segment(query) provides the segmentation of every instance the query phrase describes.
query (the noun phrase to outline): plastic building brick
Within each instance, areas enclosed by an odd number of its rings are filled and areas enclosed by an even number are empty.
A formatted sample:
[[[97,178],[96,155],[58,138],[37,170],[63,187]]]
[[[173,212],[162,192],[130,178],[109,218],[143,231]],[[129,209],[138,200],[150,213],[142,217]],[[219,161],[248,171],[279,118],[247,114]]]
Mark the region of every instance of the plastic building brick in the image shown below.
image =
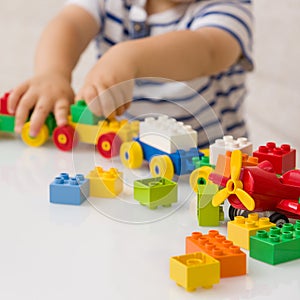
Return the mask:
[[[100,134],[99,126],[97,125],[92,125],[77,123],[71,123],[71,124],[75,129],[75,130],[78,135],[79,141],[83,143],[91,144],[96,145]]]
[[[205,156],[205,155],[203,156],[197,156],[192,159],[194,167],[195,167],[195,169],[205,166],[209,166],[209,167],[211,166],[209,162],[209,156]]]
[[[175,256],[170,258],[170,278],[175,281],[178,285],[183,287],[190,292],[194,291],[198,287],[208,288],[212,288],[213,284],[219,283],[220,279],[220,262],[217,260],[206,254],[201,252],[189,254],[179,256]]]
[[[92,125],[96,125],[100,120],[104,120],[105,118],[101,116],[97,116],[92,113],[84,100],[80,100],[74,104],[71,105],[71,110],[72,122],[86,124]]]
[[[227,223],[227,231],[228,239],[232,241],[236,245],[245,249],[249,250],[250,244],[250,236],[255,235],[257,231],[262,230],[268,230],[272,227],[276,226],[276,224],[269,222],[269,218],[265,217],[259,218],[257,213],[252,213],[248,215],[248,219],[242,216],[236,216],[234,220]]]
[[[123,173],[119,172],[116,168],[112,168],[107,171],[103,170],[104,169],[100,167],[96,167],[92,171],[91,170],[87,176],[90,181],[90,197],[109,198],[113,198],[120,194],[123,190]]]
[[[226,177],[230,177],[230,167],[231,153],[233,152],[227,151],[225,155],[221,154],[218,157],[214,172],[215,173],[219,174]],[[247,166],[257,166],[258,162],[258,158],[257,157],[249,156],[246,154],[242,154],[242,167]]]
[[[45,121],[45,125],[46,125],[49,131],[49,135],[51,136],[54,130],[57,126],[54,115],[53,113],[50,113],[47,117]]]
[[[61,173],[50,185],[50,203],[63,204],[79,205],[83,202],[89,197],[89,180],[82,175],[78,173],[75,177],[71,177],[66,173]]]
[[[1,115],[0,113],[0,131],[4,132],[13,133],[14,133],[14,128],[15,118],[14,116],[6,115]]]
[[[203,252],[207,254],[220,261],[220,272],[221,278],[234,276],[245,275],[246,273],[246,254],[240,250],[240,247],[234,245],[232,241],[226,240],[225,236],[219,234],[218,230],[210,230],[207,235],[200,232],[196,232],[192,233],[192,236],[186,237],[186,253]]]
[[[157,119],[152,117],[145,118],[144,122],[140,122],[140,131],[139,140],[149,145],[169,154],[174,152],[179,149],[187,151],[192,148],[197,146],[197,132],[192,129],[190,125],[185,125],[181,122],[177,122],[174,118],[170,118],[166,115],[161,115]]]
[[[208,182],[209,183],[200,184],[198,185],[197,202],[197,210],[198,222],[199,226],[219,226],[220,220],[224,220],[223,206],[215,207],[212,204],[212,199],[218,190],[218,186],[215,184]]]
[[[138,180],[134,181],[134,199],[140,202],[140,204],[147,206],[151,209],[155,209],[159,206],[169,207],[173,203],[177,202],[177,183],[162,177],[153,178]]]
[[[199,226],[219,226],[219,221],[224,220],[224,214],[222,206],[216,207],[212,205],[212,199],[218,190],[218,186],[209,180],[209,175],[213,170],[213,168],[208,166],[203,166],[196,169],[191,173],[190,178],[190,185],[193,190],[197,193],[197,210],[198,222]]]
[[[251,142],[249,142],[247,138],[241,137],[235,140],[232,136],[224,136],[223,139],[217,139],[214,144],[210,145],[210,164],[212,165],[216,165],[217,163],[218,156],[221,154],[225,155],[227,150],[228,151],[241,150],[244,154],[252,155],[253,147]]]
[[[295,225],[289,223],[283,224],[282,228],[275,227],[271,228],[269,232],[263,230],[257,232],[255,236],[251,236],[250,241],[250,257],[257,259],[266,263],[274,265],[289,261],[300,258],[300,222],[298,219]]]
[[[170,154],[170,157],[173,163],[174,169],[175,174],[179,175],[188,174],[192,172],[195,168],[193,164],[193,158],[199,156],[199,157],[202,155],[198,150],[197,148],[192,148],[187,151],[183,150],[178,150],[174,153]],[[151,165],[151,161],[150,159],[150,163]]]
[[[0,114],[7,115],[14,115],[9,113],[7,108],[8,98],[10,94],[9,92],[5,93],[0,99]]]
[[[291,170],[295,169],[296,165],[296,150],[291,148],[292,147],[288,144],[284,144],[279,147],[278,148],[274,142],[269,142],[264,146],[260,146],[257,151],[255,151],[252,155],[258,158],[259,162],[261,162],[265,160],[268,160],[273,166],[275,173],[280,174],[282,174],[290,170]]]

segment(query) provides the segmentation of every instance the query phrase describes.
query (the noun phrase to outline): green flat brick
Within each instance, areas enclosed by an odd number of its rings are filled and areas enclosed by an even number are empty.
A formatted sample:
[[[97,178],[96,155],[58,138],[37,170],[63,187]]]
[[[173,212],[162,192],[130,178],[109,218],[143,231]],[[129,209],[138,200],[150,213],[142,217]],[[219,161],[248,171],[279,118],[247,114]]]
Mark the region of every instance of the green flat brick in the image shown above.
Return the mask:
[[[71,110],[72,122],[79,123],[83,124],[94,125],[98,124],[98,122],[105,119],[103,116],[97,116],[92,113],[84,100],[79,100],[79,101],[72,105],[71,106]]]
[[[274,265],[293,260],[300,258],[300,220],[297,220],[295,225],[288,223],[284,224],[282,228],[275,227],[271,228],[269,232],[264,230],[258,231],[256,235],[250,237],[250,257],[254,258],[261,261]]]
[[[4,115],[0,114],[0,131],[5,132],[14,133],[14,128],[15,116],[8,115]]]
[[[134,181],[134,199],[140,202],[140,204],[147,206],[151,209],[155,209],[159,206],[163,206],[167,207],[172,205],[170,204],[177,202],[177,183],[162,177],[155,177],[157,178],[152,178]]]

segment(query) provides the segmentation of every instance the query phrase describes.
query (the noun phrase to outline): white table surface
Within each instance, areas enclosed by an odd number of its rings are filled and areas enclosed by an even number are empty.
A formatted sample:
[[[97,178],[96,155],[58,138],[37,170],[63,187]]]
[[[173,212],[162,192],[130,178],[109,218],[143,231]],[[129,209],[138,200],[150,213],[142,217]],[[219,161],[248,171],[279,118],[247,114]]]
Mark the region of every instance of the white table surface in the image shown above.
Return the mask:
[[[31,148],[23,144],[18,137],[0,133],[0,186],[1,190],[0,231],[0,299],[73,299],[131,299],[219,299],[283,299],[287,297],[294,299],[300,299],[300,260],[293,261],[276,266],[271,266],[249,258],[248,263],[248,275],[223,279],[209,291],[198,287],[196,292],[188,293],[169,278],[169,257],[184,254],[185,244],[185,237],[196,231],[208,232],[209,228],[200,228],[197,224],[195,208],[195,196],[188,186],[188,178],[180,178],[179,183],[179,202],[170,208],[162,208],[152,211],[133,200],[132,179],[149,177],[149,173],[146,165],[141,169],[133,172],[122,167],[118,158],[110,161],[100,157],[91,145],[81,145],[72,153],[59,152],[50,141],[41,148]],[[60,172],[79,173],[87,174],[96,164],[107,168],[113,166],[124,170],[125,186],[124,192],[116,199],[90,199],[80,206],[55,205],[49,203],[49,184]],[[218,227],[221,233],[226,234],[226,224]]]

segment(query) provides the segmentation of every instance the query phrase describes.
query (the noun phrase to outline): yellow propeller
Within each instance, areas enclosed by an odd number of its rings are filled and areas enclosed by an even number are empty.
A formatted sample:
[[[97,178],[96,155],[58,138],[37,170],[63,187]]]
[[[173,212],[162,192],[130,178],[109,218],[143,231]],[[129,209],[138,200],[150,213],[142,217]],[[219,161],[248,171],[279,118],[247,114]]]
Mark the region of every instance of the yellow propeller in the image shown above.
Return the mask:
[[[242,152],[239,150],[234,150],[231,155],[230,168],[231,176],[227,183],[225,188],[216,193],[212,200],[213,206],[218,206],[224,202],[230,195],[235,194],[244,206],[250,211],[254,210],[255,206],[255,202],[253,198],[249,194],[243,190],[243,184],[241,180],[239,180],[242,164]]]

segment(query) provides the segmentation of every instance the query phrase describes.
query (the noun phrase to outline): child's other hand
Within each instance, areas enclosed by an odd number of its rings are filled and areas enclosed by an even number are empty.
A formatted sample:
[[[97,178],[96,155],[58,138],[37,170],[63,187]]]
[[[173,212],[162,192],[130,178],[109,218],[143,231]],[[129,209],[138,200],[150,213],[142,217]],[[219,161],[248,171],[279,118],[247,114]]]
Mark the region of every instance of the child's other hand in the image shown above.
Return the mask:
[[[29,116],[30,111],[33,110],[30,120],[30,135],[33,137],[38,134],[48,115],[53,110],[58,127],[67,124],[67,118],[70,104],[74,98],[74,94],[69,81],[64,75],[53,73],[48,73],[46,74],[36,76],[26,81],[15,88],[14,88],[9,97],[8,104],[8,109],[10,113],[15,113],[16,118],[15,121],[15,132],[20,133],[24,124]]]
[[[133,54],[134,52],[131,46],[131,43],[123,42],[113,47],[105,53],[87,75],[85,82],[76,97],[76,100],[84,99],[93,113],[97,115],[102,115],[108,118],[113,118],[117,115],[122,115],[129,106],[132,100],[134,80],[136,73],[136,67]]]

